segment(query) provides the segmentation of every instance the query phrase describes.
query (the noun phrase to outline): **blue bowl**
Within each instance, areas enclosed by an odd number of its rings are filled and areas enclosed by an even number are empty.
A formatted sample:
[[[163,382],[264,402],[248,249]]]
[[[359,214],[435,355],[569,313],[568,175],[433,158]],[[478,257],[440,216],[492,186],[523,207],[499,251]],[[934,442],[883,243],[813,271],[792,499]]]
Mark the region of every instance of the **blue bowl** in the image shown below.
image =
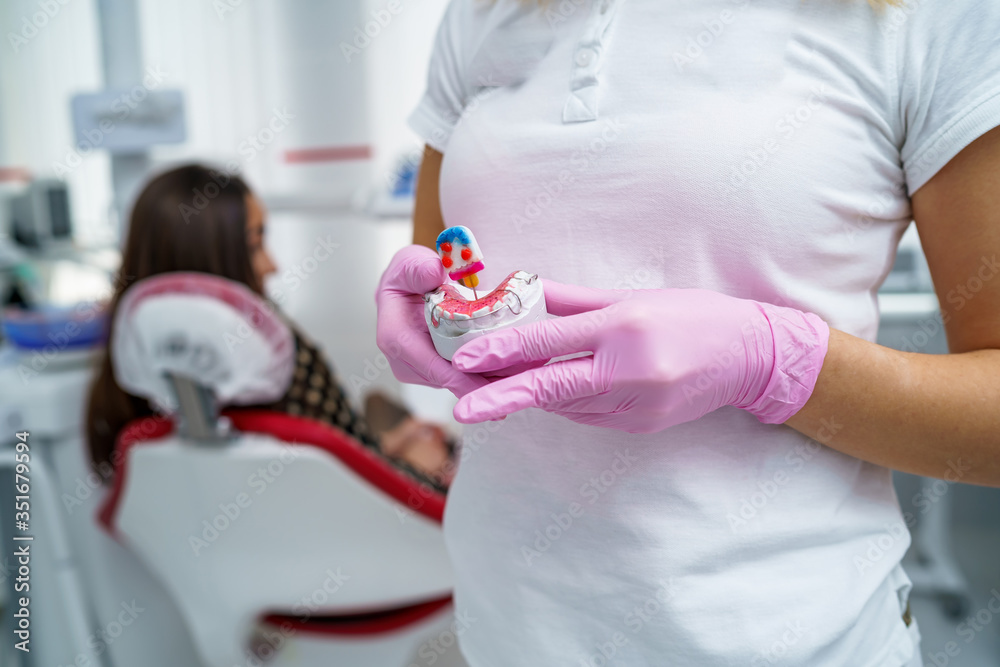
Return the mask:
[[[51,346],[56,350],[77,349],[105,343],[108,317],[105,305],[90,302],[66,307],[46,306],[30,309],[7,306],[0,315],[0,327],[5,338],[18,348],[36,350]]]

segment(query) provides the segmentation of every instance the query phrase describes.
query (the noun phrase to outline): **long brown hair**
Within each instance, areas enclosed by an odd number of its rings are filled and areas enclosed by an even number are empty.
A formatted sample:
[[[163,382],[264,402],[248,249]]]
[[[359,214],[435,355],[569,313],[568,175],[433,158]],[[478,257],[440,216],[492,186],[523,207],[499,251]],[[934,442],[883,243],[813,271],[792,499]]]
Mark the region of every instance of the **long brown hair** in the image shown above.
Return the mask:
[[[223,171],[214,171],[203,165],[189,164],[167,171],[151,179],[139,195],[132,209],[121,268],[108,309],[108,341],[113,333],[113,322],[121,297],[132,284],[147,277],[174,271],[192,271],[217,275],[242,283],[260,295],[264,291],[252,267],[246,232],[248,198],[252,192],[241,178]],[[109,351],[104,351],[90,389],[86,415],[86,434],[93,467],[107,480],[113,468],[115,441],[120,430],[132,419],[155,414],[146,400],[123,391],[115,381]]]

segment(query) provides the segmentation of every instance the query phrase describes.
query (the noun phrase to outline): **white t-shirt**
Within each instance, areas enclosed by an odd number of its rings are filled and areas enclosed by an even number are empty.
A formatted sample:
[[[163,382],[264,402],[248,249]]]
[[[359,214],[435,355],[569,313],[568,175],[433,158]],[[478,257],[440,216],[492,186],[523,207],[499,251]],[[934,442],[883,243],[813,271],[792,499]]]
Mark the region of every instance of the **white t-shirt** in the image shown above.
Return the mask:
[[[897,242],[910,220],[909,196],[972,140],[1000,123],[1000,2],[930,0],[879,12],[862,0],[551,0],[543,9],[513,0],[452,0],[436,37],[426,94],[410,118],[412,128],[444,155],[439,193],[445,223],[471,227],[485,254],[484,287],[495,285],[512,269],[528,270],[555,281],[604,288],[702,288],[815,312],[837,329],[874,341],[878,324],[876,292],[893,263]],[[460,645],[472,667],[553,665],[894,667],[920,658],[901,616],[911,585],[898,564],[911,541],[887,470],[834,451],[784,425],[765,425],[741,410],[729,407],[656,434],[633,434],[581,425],[536,409],[466,429],[462,462],[449,496],[444,528],[456,575],[455,604],[465,620]],[[829,414],[831,437],[852,415]]]

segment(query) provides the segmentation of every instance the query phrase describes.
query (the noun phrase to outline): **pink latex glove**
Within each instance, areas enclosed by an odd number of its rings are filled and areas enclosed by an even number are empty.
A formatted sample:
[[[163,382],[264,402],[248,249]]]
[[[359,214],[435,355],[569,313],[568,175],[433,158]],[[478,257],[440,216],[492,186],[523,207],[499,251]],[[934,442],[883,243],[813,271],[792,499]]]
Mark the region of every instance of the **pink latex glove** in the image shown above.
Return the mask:
[[[377,319],[376,344],[385,355],[395,377],[403,382],[448,389],[460,397],[477,388],[488,384],[488,380],[476,374],[468,374],[456,370],[450,362],[439,356],[433,345],[424,317],[424,293],[434,289],[447,281],[446,273],[437,254],[429,248],[418,245],[409,245],[398,251],[383,274],[376,291]]]
[[[437,253],[422,245],[409,245],[398,251],[383,274],[376,291],[377,319],[376,344],[385,355],[394,376],[402,382],[449,389],[458,397],[489,383],[492,378],[503,377],[543,365],[544,361],[514,365],[494,373],[477,374],[459,372],[435,350],[424,317],[424,294],[450,281]]]
[[[830,327],[815,314],[698,289],[604,290],[560,284],[545,280],[543,284],[549,313],[561,317],[492,333],[466,344],[455,355],[452,363],[458,370],[481,373],[519,364],[582,352],[593,352],[588,356],[555,362],[489,384],[462,397],[453,411],[458,422],[472,423],[490,420],[529,407],[543,408],[581,423],[637,433],[654,432],[698,418],[727,404],[747,410],[764,423],[782,423],[798,411],[810,397],[827,351]]]

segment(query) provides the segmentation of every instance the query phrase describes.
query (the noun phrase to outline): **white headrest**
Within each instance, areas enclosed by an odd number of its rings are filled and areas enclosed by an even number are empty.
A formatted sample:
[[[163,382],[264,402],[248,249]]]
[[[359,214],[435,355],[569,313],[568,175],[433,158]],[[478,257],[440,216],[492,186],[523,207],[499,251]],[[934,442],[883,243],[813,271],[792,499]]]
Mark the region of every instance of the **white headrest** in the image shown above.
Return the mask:
[[[121,300],[115,317],[110,344],[115,379],[124,390],[147,398],[164,410],[176,411],[176,399],[164,373],[173,373],[210,388],[221,405],[266,403],[279,399],[287,390],[294,368],[294,339],[288,327],[258,295],[244,285],[211,274],[177,272],[158,275],[138,282],[126,291]]]

